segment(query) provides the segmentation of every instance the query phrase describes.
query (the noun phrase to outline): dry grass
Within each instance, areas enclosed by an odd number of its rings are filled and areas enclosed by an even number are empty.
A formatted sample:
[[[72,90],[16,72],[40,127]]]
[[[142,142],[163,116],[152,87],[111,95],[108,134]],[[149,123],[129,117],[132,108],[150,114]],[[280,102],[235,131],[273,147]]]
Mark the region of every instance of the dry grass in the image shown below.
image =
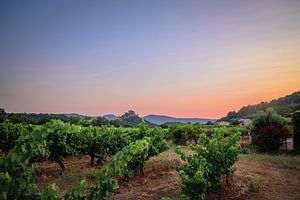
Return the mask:
[[[246,155],[241,156],[239,161],[235,164],[237,169],[235,173],[236,177],[243,179],[247,179],[247,177],[252,177],[252,184],[250,180],[249,188],[253,193],[247,197],[248,199],[269,200],[299,200],[300,188],[300,179],[299,166],[296,164],[299,163],[299,157],[288,157],[280,155],[261,155],[257,154],[244,156]],[[258,194],[253,194],[256,192]]]
[[[240,158],[246,160],[246,159],[251,160],[261,161],[264,162],[268,162],[278,166],[281,167],[298,170],[300,170],[300,157],[299,155],[295,156],[285,155],[279,155],[261,154],[251,154],[249,155],[241,155]]]

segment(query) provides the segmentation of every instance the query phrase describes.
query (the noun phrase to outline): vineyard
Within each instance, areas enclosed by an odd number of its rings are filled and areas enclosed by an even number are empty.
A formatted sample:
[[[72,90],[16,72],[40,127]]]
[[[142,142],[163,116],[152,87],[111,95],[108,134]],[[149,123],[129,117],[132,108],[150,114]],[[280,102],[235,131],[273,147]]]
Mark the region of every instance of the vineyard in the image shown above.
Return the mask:
[[[189,125],[166,128],[150,127],[143,122],[136,128],[117,128],[104,126],[100,127],[92,126],[85,127],[63,122],[59,120],[53,120],[43,125],[33,125],[13,124],[7,121],[0,124],[1,136],[0,141],[2,154],[0,161],[0,167],[1,199],[64,199],[68,200],[75,199],[101,199],[110,198],[118,187],[120,181],[127,181],[136,173],[143,175],[145,162],[151,158],[169,149],[167,142],[171,140],[175,143],[191,143],[190,147],[194,153],[187,156],[179,147],[175,150],[186,163],[177,168],[183,188],[180,199],[204,199],[206,192],[221,186],[221,177],[230,173],[239,153],[238,143],[240,135],[239,131],[234,131],[224,128],[215,128],[207,131],[198,125]],[[57,184],[51,184],[45,189],[39,188],[34,182],[36,175],[37,163],[47,160],[55,162],[60,166],[62,174],[66,169],[65,158],[70,156],[90,156],[90,165],[101,169],[99,177],[94,186],[89,187],[86,180],[82,180],[79,185],[71,188],[63,196],[59,196]]]

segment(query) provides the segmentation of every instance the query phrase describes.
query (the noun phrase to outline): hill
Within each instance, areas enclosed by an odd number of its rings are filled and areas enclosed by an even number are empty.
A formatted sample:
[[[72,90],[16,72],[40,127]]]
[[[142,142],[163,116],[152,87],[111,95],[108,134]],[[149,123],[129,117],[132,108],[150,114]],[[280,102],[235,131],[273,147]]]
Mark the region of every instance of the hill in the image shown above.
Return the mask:
[[[116,120],[118,117],[116,115],[112,114],[107,114],[102,116],[104,117],[104,118],[110,121],[112,120]]]
[[[294,112],[298,110],[300,110],[300,91],[298,91],[284,97],[281,97],[277,99],[267,102],[262,102],[258,104],[245,106],[241,108],[238,112],[232,111],[228,113],[226,117],[219,119],[221,120],[225,120],[229,121],[233,119],[240,118],[252,118],[255,113],[259,111],[264,110],[271,107],[275,109],[276,112],[284,116],[288,117]]]
[[[179,118],[167,116],[159,115],[147,115],[142,118],[154,124],[159,125],[172,122],[187,123],[197,123],[204,124],[208,122],[209,121],[216,121],[212,119],[194,118]]]
[[[77,117],[81,119],[83,119],[89,117],[89,116],[79,114],[75,113],[70,113],[72,114],[61,114],[64,115],[64,116],[69,118],[72,117]]]

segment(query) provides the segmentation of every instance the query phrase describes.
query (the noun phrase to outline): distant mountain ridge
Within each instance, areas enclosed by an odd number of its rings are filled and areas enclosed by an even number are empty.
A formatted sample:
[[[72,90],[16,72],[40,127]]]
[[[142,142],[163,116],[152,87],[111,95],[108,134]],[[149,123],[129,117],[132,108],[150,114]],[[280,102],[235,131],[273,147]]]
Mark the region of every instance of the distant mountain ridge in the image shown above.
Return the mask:
[[[48,122],[54,119],[58,119],[65,122],[78,123],[82,120],[88,119],[89,120],[95,120],[95,123],[101,123],[105,124],[104,122],[106,120],[106,124],[110,124],[117,126],[126,126],[133,127],[137,126],[144,120],[149,126],[159,125],[176,122],[181,123],[199,123],[204,124],[210,121],[212,122],[216,121],[215,119],[193,118],[179,118],[161,115],[156,115],[152,114],[142,117],[141,117],[132,110],[130,110],[122,115],[121,116],[117,116],[113,114],[108,114],[100,116],[92,116],[74,113],[63,113],[59,114],[51,113],[6,113],[4,109],[2,109],[3,116],[7,116],[10,120],[15,122],[13,123],[20,123],[43,124]]]
[[[77,117],[81,119],[83,119],[90,116],[84,115],[83,115],[75,113],[71,113],[69,114],[60,114],[67,117]]]
[[[179,118],[167,116],[161,115],[156,115],[152,114],[142,117],[142,118],[152,123],[157,125],[161,125],[165,123],[175,122],[184,123],[196,123],[205,124],[210,121],[213,122],[216,120],[214,119],[196,118]]]
[[[153,124],[157,125],[161,125],[165,123],[179,122],[180,123],[199,123],[204,124],[208,122],[209,121],[214,122],[215,120],[215,119],[197,118],[178,118],[169,116],[161,115],[150,114],[143,117],[140,117],[143,119]],[[104,115],[103,117],[110,121],[118,119],[118,118],[116,115],[112,114],[107,114],[109,115]]]
[[[112,120],[116,120],[118,117],[116,115],[112,114],[107,114],[102,116],[104,117],[104,118],[110,121]]]

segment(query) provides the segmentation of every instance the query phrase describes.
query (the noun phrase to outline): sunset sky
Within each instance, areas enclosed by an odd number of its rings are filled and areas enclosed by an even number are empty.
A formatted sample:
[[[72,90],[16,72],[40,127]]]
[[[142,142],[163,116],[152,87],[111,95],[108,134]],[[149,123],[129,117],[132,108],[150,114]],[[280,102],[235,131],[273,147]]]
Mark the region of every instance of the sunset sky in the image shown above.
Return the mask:
[[[0,106],[9,112],[76,113],[91,115],[101,115],[111,113],[119,115],[130,109],[134,110],[142,116],[149,114],[161,114],[182,117],[220,118],[231,110],[237,110],[242,106],[272,99],[289,94],[300,89],[300,0],[255,0],[247,1],[237,0],[215,1],[185,0],[177,1],[173,0],[99,1],[58,1],[2,0],[0,4]]]

